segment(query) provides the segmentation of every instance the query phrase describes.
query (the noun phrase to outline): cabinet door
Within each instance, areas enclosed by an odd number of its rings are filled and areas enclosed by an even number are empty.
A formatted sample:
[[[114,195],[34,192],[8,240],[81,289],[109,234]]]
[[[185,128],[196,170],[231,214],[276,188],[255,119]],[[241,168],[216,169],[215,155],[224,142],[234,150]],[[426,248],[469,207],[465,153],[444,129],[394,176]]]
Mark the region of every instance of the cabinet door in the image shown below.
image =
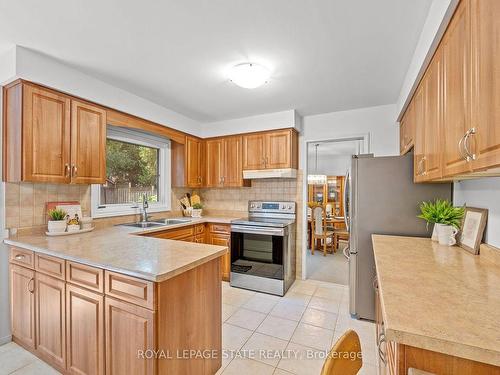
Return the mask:
[[[229,137],[224,140],[224,177],[223,182],[224,186],[232,187],[236,187],[243,186],[242,163],[242,137]]]
[[[133,374],[138,375],[154,374],[156,370],[156,361],[141,356],[148,350],[156,350],[154,337],[155,331],[155,313],[144,308],[116,300],[109,297],[105,297],[106,363],[106,374],[111,375]]]
[[[403,155],[407,153],[411,148],[414,144],[415,115],[414,105],[413,100],[409,105],[401,122],[400,127],[400,154]]]
[[[82,288],[68,284],[66,287],[66,312],[67,316],[66,327],[67,351],[67,370],[69,374],[74,374],[78,375],[87,374],[104,374],[105,370],[104,363],[104,297],[100,294],[88,291]]]
[[[442,66],[441,51],[438,49],[426,73],[425,79],[424,104],[424,125],[423,148],[424,152],[422,165],[423,169],[422,181],[429,181],[434,179],[441,178],[442,169],[441,168],[441,113],[441,72]]]
[[[78,101],[72,99],[71,106],[71,174],[73,183],[92,184],[97,184],[104,183],[106,178],[106,111],[99,107]]]
[[[424,163],[424,149],[425,143],[424,137],[425,131],[424,104],[424,100],[425,82],[422,82],[418,88],[412,100],[413,104],[415,127],[415,135],[414,158],[414,182],[421,182],[423,179],[423,172],[424,172],[422,164]]]
[[[187,136],[186,139],[186,181],[187,187],[201,187],[202,185],[202,141],[198,139]]]
[[[260,133],[258,134],[252,134],[243,136],[243,170],[252,170],[265,169],[265,133]]]
[[[22,176],[23,181],[43,182],[66,183],[70,182],[69,166],[70,160],[70,124],[71,102],[68,97],[49,90],[28,85],[23,85],[23,128],[22,141],[23,145]]]
[[[221,257],[221,261],[222,279],[229,282],[230,276],[230,268],[231,264],[230,257],[230,236],[228,235],[210,233],[210,244],[215,245],[228,247],[229,250],[228,253]]]
[[[24,345],[33,349],[35,348],[35,301],[34,290],[35,272],[26,268],[11,264],[10,269],[11,301],[11,320],[12,336]]]
[[[41,274],[37,272],[35,277],[36,283],[35,291],[36,299],[36,349],[40,356],[52,365],[61,369],[66,369],[66,336],[65,331],[66,315],[65,292],[65,282],[55,278]]]
[[[224,141],[221,139],[217,139],[215,140],[208,140],[206,143],[206,161],[207,165],[206,174],[206,187],[218,187],[223,186],[224,166]]]
[[[283,131],[279,131],[267,133],[265,139],[266,157],[265,161],[266,169],[292,168],[291,156],[292,158],[291,139],[292,133],[289,129]]]
[[[470,67],[470,53],[469,0],[464,0],[459,5],[444,37],[441,47],[443,51],[443,137],[442,145],[443,149],[443,176],[450,176],[467,172],[471,170],[471,165],[464,156],[463,139],[470,126],[470,86],[471,82]]]
[[[499,65],[500,57],[500,2],[496,0],[471,0],[472,40],[473,71],[472,96],[472,126],[476,131],[476,135],[472,136],[469,143],[471,152],[476,154],[477,159],[472,162],[474,170],[500,166],[500,73]]]

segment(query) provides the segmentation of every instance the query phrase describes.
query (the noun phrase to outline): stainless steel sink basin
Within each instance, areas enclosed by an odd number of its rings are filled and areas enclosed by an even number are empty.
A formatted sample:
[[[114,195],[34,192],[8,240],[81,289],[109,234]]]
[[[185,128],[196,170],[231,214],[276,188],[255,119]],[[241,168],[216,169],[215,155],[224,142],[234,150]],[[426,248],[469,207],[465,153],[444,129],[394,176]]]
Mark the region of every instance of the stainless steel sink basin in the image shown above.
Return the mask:
[[[134,222],[136,223],[132,223],[118,224],[121,226],[127,226],[139,228],[147,228],[161,226],[165,225],[164,223],[158,222]]]
[[[160,222],[164,224],[162,225],[173,225],[178,224],[187,223],[191,221],[191,219],[159,219],[161,220],[156,220],[156,222]]]

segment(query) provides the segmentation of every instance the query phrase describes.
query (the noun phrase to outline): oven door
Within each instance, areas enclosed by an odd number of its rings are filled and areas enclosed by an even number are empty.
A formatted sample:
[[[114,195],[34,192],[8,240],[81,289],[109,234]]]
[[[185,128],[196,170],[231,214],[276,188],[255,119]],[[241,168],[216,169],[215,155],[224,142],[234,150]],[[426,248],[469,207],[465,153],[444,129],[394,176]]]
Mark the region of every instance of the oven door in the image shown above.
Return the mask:
[[[231,272],[236,273],[280,280],[284,280],[284,250],[286,243],[286,228],[274,228],[239,225],[233,225],[231,229]]]

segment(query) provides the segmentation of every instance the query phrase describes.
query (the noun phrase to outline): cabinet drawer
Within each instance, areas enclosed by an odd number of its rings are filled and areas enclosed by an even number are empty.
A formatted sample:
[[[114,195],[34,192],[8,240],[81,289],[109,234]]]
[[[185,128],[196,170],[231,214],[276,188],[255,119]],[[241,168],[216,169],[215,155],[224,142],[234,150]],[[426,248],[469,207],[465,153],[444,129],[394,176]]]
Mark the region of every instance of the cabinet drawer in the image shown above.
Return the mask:
[[[199,225],[195,225],[195,235],[197,235],[201,234],[205,232],[205,225],[203,224],[197,224]]]
[[[66,262],[66,271],[67,281],[69,282],[83,287],[97,292],[104,293],[104,270],[98,268],[85,265],[73,262]]]
[[[221,224],[211,223],[210,225],[209,223],[211,233],[217,233],[230,234],[230,225],[226,224]]]
[[[205,235],[203,234],[199,234],[195,236],[194,241],[194,242],[199,243],[203,243],[207,242],[205,240]]]
[[[190,227],[184,227],[162,232],[156,233],[155,232],[154,237],[168,239],[177,240],[181,240],[185,238],[190,237],[194,235],[194,230],[193,226],[188,226]]]
[[[16,264],[30,268],[34,269],[34,252],[32,251],[11,247],[10,250],[10,262]]]
[[[65,260],[56,257],[50,256],[43,254],[35,254],[35,270],[53,277],[63,280],[65,279]]]
[[[105,271],[105,294],[109,295],[121,300],[125,301],[154,310],[156,307],[155,284],[153,282],[132,277],[109,271]]]

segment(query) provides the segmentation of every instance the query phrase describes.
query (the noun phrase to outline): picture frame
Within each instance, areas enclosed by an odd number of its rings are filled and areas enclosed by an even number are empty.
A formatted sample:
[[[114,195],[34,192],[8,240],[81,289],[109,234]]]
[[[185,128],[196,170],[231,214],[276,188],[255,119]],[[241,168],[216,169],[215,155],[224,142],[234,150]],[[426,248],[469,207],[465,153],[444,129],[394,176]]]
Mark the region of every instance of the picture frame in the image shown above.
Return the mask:
[[[459,235],[458,246],[475,255],[479,254],[480,245],[485,231],[488,213],[487,209],[468,207],[466,206]]]

